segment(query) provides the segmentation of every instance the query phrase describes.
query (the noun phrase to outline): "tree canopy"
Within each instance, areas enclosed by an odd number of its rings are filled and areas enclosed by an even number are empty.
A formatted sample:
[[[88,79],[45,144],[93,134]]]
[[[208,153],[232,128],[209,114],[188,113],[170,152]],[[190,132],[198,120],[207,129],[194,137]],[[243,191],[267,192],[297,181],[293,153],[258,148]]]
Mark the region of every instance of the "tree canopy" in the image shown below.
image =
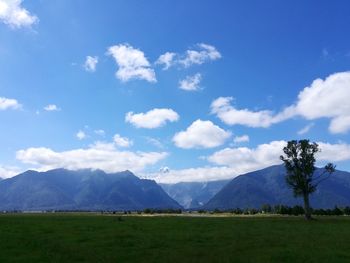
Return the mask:
[[[321,150],[316,142],[310,143],[310,141],[305,139],[306,140],[292,140],[288,142],[286,147],[283,148],[284,155],[281,155],[280,158],[284,163],[287,172],[286,179],[287,184],[293,189],[294,197],[303,196],[304,202],[305,218],[310,219],[311,217],[309,199],[309,195],[316,191],[318,185],[330,176],[335,171],[335,167],[332,163],[328,163],[320,173],[315,177],[315,170],[317,169],[315,166],[316,159],[315,154]]]

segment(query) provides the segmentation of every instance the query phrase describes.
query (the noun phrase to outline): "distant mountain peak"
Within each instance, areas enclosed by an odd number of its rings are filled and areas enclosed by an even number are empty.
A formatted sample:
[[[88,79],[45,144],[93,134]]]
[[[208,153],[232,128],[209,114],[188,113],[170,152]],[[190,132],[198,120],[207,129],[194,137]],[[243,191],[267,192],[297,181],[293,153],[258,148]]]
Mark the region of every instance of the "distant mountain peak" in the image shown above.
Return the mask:
[[[111,174],[107,174],[101,170],[96,170],[86,169],[74,171],[60,168],[51,170],[45,172],[29,171],[23,173],[10,179],[1,180],[0,185],[0,210],[105,210],[142,210],[146,208],[173,208],[178,209],[182,207],[179,204],[168,196],[160,186],[153,181],[148,181],[142,180],[129,171],[125,171]]]

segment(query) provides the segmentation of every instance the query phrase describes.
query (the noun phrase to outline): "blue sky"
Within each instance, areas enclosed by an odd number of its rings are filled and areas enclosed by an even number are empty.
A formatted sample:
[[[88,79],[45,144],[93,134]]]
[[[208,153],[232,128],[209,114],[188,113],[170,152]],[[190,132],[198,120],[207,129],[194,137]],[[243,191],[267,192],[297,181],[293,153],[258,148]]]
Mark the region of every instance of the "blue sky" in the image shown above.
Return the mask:
[[[226,178],[278,163],[281,149],[287,140],[307,138],[320,144],[319,165],[329,161],[336,163],[338,168],[350,171],[350,35],[348,10],[350,5],[347,1],[282,1],[215,1],[40,1],[0,0],[0,120],[1,126],[0,177],[9,177],[27,169],[45,170],[60,167],[71,169],[98,168],[111,172],[128,169],[141,176],[164,182],[216,180]]]

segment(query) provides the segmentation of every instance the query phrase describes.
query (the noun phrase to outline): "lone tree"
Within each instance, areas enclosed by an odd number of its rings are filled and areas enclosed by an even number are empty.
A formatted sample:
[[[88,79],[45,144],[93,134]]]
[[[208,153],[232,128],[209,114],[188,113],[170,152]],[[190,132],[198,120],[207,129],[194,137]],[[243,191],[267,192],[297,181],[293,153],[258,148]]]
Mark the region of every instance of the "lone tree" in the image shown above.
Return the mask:
[[[310,221],[311,217],[311,213],[309,199],[310,194],[316,190],[319,183],[326,179],[335,171],[335,167],[332,163],[328,163],[324,168],[322,172],[315,177],[314,173],[316,169],[315,164],[315,154],[320,151],[318,144],[314,142],[312,143],[308,140],[293,140],[288,142],[286,147],[283,148],[284,155],[280,156],[280,158],[284,163],[287,172],[286,179],[287,184],[292,188],[295,197],[302,196],[304,201],[305,218]]]

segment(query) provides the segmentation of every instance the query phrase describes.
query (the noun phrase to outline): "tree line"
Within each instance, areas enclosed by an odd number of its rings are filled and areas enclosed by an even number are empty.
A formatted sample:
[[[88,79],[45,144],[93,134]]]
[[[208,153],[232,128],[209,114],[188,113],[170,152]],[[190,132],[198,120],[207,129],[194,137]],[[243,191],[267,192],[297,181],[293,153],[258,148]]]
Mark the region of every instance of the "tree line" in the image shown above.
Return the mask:
[[[250,208],[243,209],[239,208],[222,210],[217,209],[210,211],[205,210],[201,209],[195,212],[202,214],[206,213],[211,214],[230,213],[236,215],[249,215],[264,214],[268,214],[275,215],[273,214],[284,215],[288,215],[295,216],[304,215],[305,211],[303,207],[298,205],[292,206],[282,205],[278,205],[272,206],[268,204],[264,204],[260,209]],[[348,216],[350,215],[350,206],[342,207],[338,207],[336,206],[332,209],[316,209],[310,208],[310,214],[315,215],[335,216],[339,216],[343,215]]]

